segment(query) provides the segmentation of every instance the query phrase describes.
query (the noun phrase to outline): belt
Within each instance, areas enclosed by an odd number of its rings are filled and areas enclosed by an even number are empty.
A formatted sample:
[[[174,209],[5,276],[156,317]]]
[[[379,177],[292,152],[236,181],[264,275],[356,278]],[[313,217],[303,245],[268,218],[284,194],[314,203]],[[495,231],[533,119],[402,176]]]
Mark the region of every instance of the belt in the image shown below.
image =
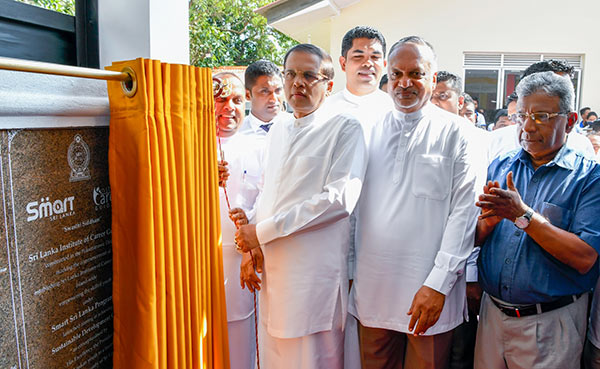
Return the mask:
[[[490,299],[498,309],[502,311],[506,315],[512,317],[522,317],[544,313],[564,307],[574,302],[584,294],[580,293],[581,294],[564,296],[550,302],[527,305],[514,306],[504,305],[491,296]]]

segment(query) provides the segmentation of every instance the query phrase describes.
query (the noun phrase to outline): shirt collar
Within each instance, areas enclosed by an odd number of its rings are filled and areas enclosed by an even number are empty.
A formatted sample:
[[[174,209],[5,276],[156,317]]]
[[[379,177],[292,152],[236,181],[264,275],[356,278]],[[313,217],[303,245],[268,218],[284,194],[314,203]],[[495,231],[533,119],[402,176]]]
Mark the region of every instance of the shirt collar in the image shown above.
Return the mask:
[[[370,99],[372,96],[376,96],[378,89],[377,89],[370,93],[365,95],[359,96],[356,95],[352,93],[346,88],[345,87],[343,91],[342,89],[342,94],[344,98],[348,101],[357,105],[362,105],[365,101],[366,100]]]
[[[275,120],[277,116],[269,122],[264,122],[255,116],[250,112],[249,117],[249,121],[252,128],[254,132],[257,132],[264,131],[259,127],[264,124],[273,123]]]
[[[431,108],[432,104],[428,101],[422,108],[414,112],[406,113],[402,112],[395,108],[393,110],[393,116],[395,121],[399,123],[403,126],[406,125],[410,127],[416,125],[421,119]]]
[[[293,128],[299,128],[306,127],[314,122],[318,122],[326,120],[325,118],[327,113],[325,108],[323,110],[323,103],[318,109],[308,115],[301,118],[297,118],[293,117]]]
[[[575,164],[577,157],[577,155],[575,151],[567,146],[566,142],[557,153],[553,159],[553,160],[545,165],[550,165],[555,164],[565,169],[570,170],[575,169]]]
[[[566,142],[556,154],[554,158],[549,162],[542,166],[551,166],[556,165],[568,170],[574,170],[577,157],[577,155],[575,151],[567,146]],[[513,161],[518,160],[524,164],[531,163],[531,160],[528,153],[523,149],[521,149],[518,154],[514,157]]]

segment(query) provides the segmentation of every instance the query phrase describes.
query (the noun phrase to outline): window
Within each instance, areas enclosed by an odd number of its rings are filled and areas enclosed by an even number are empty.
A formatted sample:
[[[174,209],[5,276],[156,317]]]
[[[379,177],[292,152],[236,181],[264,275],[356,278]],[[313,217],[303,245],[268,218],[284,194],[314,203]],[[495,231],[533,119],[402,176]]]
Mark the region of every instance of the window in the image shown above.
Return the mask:
[[[498,87],[499,75],[498,70],[476,70],[472,69],[465,71],[465,91],[473,97],[478,99],[479,103],[479,107],[487,111],[496,109],[498,97]]]
[[[575,106],[579,107],[580,95],[580,85],[582,70],[582,55],[570,54],[545,54],[511,53],[464,53],[464,90],[473,97],[478,98],[480,107],[487,111],[492,112],[505,106],[507,96],[511,94],[520,80],[521,73],[530,65],[536,62],[550,59],[565,60],[575,69],[573,81],[576,95]]]

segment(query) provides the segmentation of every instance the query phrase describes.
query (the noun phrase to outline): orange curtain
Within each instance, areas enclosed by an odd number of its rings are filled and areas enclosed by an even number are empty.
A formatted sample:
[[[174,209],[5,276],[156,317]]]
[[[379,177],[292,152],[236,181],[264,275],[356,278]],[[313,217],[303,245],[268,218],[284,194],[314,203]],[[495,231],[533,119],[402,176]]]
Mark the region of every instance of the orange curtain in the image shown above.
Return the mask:
[[[138,60],[114,63],[107,69],[121,71],[126,67],[132,68],[136,75],[137,91],[133,97],[125,96],[120,82],[108,82],[111,115],[109,146],[109,169],[112,198],[114,338],[114,368],[132,369],[143,368],[229,368],[229,362],[220,232],[219,200],[217,181],[214,110],[211,69],[161,63],[155,60]]]

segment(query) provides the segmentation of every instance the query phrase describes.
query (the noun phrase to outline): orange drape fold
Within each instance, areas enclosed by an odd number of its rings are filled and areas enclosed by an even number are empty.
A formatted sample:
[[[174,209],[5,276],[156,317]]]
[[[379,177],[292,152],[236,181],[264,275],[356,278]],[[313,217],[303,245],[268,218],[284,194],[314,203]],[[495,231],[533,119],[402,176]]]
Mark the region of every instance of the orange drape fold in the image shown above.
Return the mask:
[[[221,247],[213,93],[211,69],[161,63],[155,60],[138,60],[114,63],[108,69],[120,71],[127,66],[135,70],[138,92],[132,97],[126,97],[119,82],[108,82],[111,115],[109,146],[109,171],[112,196],[113,251],[114,357],[114,368],[229,368],[227,330]]]

